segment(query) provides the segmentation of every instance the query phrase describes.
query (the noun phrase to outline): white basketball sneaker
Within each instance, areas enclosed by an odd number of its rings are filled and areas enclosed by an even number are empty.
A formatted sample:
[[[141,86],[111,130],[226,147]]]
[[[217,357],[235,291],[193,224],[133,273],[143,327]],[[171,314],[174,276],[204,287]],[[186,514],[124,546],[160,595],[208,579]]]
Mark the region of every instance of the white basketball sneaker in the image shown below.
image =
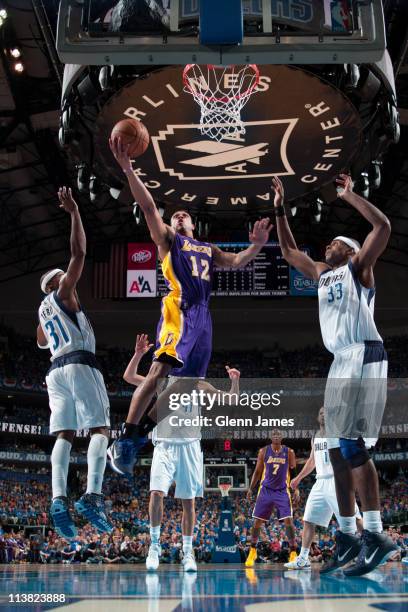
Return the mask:
[[[295,570],[311,569],[311,564],[309,560],[310,559],[305,559],[299,556],[295,559],[295,560],[284,564],[284,567],[288,569]]]
[[[197,572],[197,566],[194,555],[193,551],[188,551],[188,552],[184,554],[183,560],[182,562],[184,567],[184,571],[187,572]]]
[[[154,571],[158,569],[159,565],[159,559],[161,555],[161,548],[159,544],[151,544],[149,548],[148,555],[146,559],[146,569],[149,571]]]

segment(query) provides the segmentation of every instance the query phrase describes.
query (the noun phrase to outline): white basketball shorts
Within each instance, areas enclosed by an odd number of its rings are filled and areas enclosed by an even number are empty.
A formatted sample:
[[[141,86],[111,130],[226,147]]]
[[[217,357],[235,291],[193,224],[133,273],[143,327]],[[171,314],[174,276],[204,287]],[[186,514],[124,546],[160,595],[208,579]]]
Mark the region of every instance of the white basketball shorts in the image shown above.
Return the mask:
[[[363,343],[351,345],[335,354],[329,373],[326,385],[324,402],[325,410],[325,428],[329,448],[333,447],[332,440],[337,438],[356,439],[360,437],[369,439],[378,438],[386,403],[388,360],[382,342],[372,341]]]
[[[203,496],[203,454],[201,450],[201,445],[199,440],[195,440],[180,444],[161,441],[154,448],[150,477],[150,491],[156,490],[162,492],[167,495],[172,483],[176,482],[175,498],[190,499]]]
[[[334,476],[326,478],[318,478],[312,488],[308,497],[305,508],[303,520],[325,528],[327,528],[334,514],[338,522],[339,511],[335,488]],[[362,518],[356,503],[355,514],[356,518]]]
[[[60,431],[88,429],[98,427],[110,427],[109,402],[102,373],[97,369],[84,364],[73,363],[52,369],[46,377],[46,382],[48,391],[51,414],[50,421],[50,433],[55,433]]]

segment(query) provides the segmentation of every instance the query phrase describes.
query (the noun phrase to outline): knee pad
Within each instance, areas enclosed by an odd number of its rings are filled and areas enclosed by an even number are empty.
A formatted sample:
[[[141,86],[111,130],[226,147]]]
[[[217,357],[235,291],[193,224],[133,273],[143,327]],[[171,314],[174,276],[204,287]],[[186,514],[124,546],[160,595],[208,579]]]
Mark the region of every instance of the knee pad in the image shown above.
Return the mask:
[[[361,437],[357,439],[350,439],[340,438],[340,447],[343,458],[348,461],[352,469],[359,467],[365,463],[370,460],[370,456],[364,441]]]

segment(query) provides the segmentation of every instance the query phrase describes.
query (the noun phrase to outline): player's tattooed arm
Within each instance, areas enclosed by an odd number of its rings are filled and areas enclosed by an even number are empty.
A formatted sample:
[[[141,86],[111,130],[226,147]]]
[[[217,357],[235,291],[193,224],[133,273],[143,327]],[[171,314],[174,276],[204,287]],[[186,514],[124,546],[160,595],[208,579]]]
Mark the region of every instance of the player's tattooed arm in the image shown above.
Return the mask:
[[[293,490],[297,489],[301,481],[307,476],[315,469],[315,464],[314,451],[313,444],[310,455],[299,474],[291,481],[290,485]]]
[[[124,145],[120,137],[116,137],[109,140],[111,151],[127,178],[131,192],[135,202],[139,205],[145,217],[150,233],[152,239],[159,249],[159,255],[162,260],[170,249],[174,236],[174,231],[171,227],[164,223],[157,208],[153,198],[141,179],[133,171],[129,154],[129,145]]]
[[[214,263],[220,267],[231,268],[235,269],[242,268],[248,263],[254,259],[268,241],[270,232],[273,226],[270,222],[270,218],[264,218],[255,222],[254,226],[249,235],[249,240],[252,244],[248,248],[237,253],[231,253],[223,251],[219,247],[212,245]]]
[[[283,205],[284,201],[284,190],[283,185],[278,177],[273,177],[272,182],[272,187],[275,193],[274,200],[274,206],[276,214],[276,223],[278,238],[284,259],[291,265],[301,272],[308,278],[318,281],[319,275],[330,267],[322,262],[316,262],[305,253],[298,248],[290,228]]]
[[[247,494],[247,499],[251,499],[253,493],[256,488],[259,481],[261,479],[264,467],[264,462],[266,447],[264,447],[259,450],[256,466],[252,476]]]
[[[149,343],[148,336],[145,334],[137,335],[134,354],[129,362],[123,375],[123,379],[130,384],[137,386],[142,383],[145,379],[145,377],[137,373],[138,367],[141,360],[144,355],[149,351],[153,344]]]
[[[66,300],[71,308],[76,306],[77,300],[75,293],[76,286],[82,274],[86,253],[86,237],[78,207],[73,197],[71,188],[66,188],[65,186],[60,188],[58,192],[59,206],[71,216],[71,226],[70,243],[71,257],[66,274],[63,276],[58,289],[58,295],[62,300]]]
[[[352,206],[371,224],[373,228],[366,238],[359,252],[353,256],[352,260],[355,267],[358,271],[368,270],[374,266],[378,258],[386,248],[391,232],[391,226],[389,220],[381,211],[368,201],[354,192],[352,179],[349,175],[341,174],[336,181],[338,185],[338,196]],[[370,284],[374,283],[373,279],[369,279]]]

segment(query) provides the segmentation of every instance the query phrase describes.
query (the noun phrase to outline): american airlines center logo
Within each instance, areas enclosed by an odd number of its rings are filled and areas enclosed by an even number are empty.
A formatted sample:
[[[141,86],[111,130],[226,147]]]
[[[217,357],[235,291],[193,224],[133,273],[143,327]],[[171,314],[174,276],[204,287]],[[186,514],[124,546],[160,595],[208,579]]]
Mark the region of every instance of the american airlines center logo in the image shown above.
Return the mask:
[[[283,179],[287,200],[299,197],[330,183],[339,172],[348,168],[361,143],[361,125],[359,115],[349,100],[334,86],[301,69],[283,66],[260,66],[261,77],[257,90],[242,112],[246,134],[226,138],[219,142],[202,135],[200,131],[200,111],[191,96],[183,91],[181,67],[170,67],[153,71],[145,78],[133,81],[109,99],[103,108],[96,123],[95,141],[96,161],[101,172],[106,174],[106,170],[123,181],[123,176],[109,150],[108,139],[115,122],[127,117],[139,119],[146,125],[151,137],[151,143],[145,154],[133,161],[134,171],[140,176],[155,198],[170,203],[206,205],[212,209],[244,209],[247,205],[258,204],[260,209],[269,208],[273,199],[270,189],[272,175],[278,175]]]

